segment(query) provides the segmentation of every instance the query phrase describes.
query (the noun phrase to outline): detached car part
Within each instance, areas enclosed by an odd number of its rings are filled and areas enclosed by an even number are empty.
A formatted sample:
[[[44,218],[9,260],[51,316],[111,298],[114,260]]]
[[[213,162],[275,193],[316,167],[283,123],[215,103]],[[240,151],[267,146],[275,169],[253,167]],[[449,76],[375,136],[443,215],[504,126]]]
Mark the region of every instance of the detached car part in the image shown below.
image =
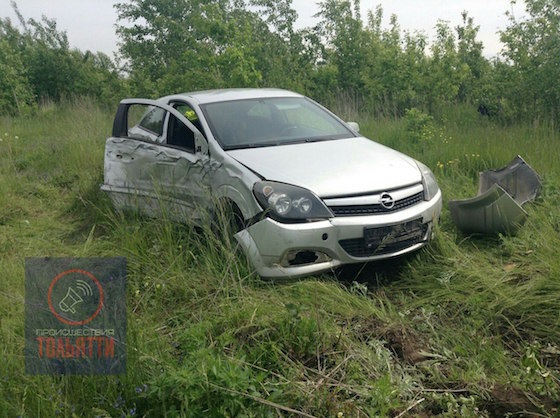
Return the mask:
[[[466,200],[457,200],[449,202],[452,217],[457,227],[464,232],[469,233],[485,233],[489,234],[506,233],[515,233],[524,223],[527,217],[527,213],[503,188],[495,184],[484,193],[474,198]]]
[[[478,194],[481,195],[491,188],[495,183],[506,191],[520,206],[527,202],[535,200],[541,185],[541,179],[534,169],[525,162],[522,157],[518,155],[505,167],[495,170],[488,170],[480,173],[479,178],[479,189]]]
[[[523,225],[527,218],[528,214],[522,207],[523,204],[536,198],[541,184],[540,176],[518,155],[507,166],[500,169],[481,172],[479,176],[479,189],[478,194],[475,198],[463,200],[455,200],[448,202],[453,221],[460,230],[467,233],[502,234],[513,234]]]

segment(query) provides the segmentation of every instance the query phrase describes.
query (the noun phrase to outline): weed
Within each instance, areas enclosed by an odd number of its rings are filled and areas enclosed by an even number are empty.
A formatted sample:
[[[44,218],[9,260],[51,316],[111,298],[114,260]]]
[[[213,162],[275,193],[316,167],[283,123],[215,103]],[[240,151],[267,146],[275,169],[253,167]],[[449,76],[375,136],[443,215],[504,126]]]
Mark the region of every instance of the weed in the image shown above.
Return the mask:
[[[208,222],[202,227],[174,222],[165,216],[150,220],[131,212],[114,212],[107,197],[100,192],[104,143],[113,115],[84,99],[40,109],[34,118],[3,118],[0,145],[0,262],[3,276],[0,292],[0,353],[4,360],[0,377],[0,416],[325,416],[348,417],[385,416],[500,416],[525,413],[543,416],[557,415],[560,392],[560,263],[556,251],[560,247],[559,174],[557,155],[558,133],[541,126],[499,127],[459,108],[449,111],[444,122],[414,109],[402,120],[369,118],[359,121],[364,134],[426,162],[436,174],[446,200],[475,196],[479,171],[505,165],[519,153],[543,176],[544,186],[538,201],[528,209],[530,217],[517,236],[479,237],[457,233],[448,212],[444,209],[435,241],[425,250],[401,259],[349,269],[337,276],[322,276],[287,282],[260,281],[228,235],[220,233],[231,219],[221,218],[222,226]],[[28,376],[23,374],[24,257],[39,256],[116,256],[128,257],[127,298],[127,374],[119,376]]]

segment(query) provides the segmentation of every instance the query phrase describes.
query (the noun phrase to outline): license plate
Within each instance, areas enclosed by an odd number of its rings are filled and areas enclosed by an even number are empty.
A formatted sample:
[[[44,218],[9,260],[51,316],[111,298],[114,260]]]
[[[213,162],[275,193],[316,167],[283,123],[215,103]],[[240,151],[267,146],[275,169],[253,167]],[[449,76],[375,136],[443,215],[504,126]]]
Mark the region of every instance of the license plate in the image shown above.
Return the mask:
[[[391,226],[371,228],[367,227],[364,228],[364,239],[366,247],[371,248],[386,244],[392,244],[398,242],[410,240],[422,240],[423,232],[421,220],[416,220],[405,223]]]
[[[375,245],[379,245],[386,237],[390,235],[393,228],[390,227],[366,228],[364,230],[364,238],[366,246],[370,247]]]

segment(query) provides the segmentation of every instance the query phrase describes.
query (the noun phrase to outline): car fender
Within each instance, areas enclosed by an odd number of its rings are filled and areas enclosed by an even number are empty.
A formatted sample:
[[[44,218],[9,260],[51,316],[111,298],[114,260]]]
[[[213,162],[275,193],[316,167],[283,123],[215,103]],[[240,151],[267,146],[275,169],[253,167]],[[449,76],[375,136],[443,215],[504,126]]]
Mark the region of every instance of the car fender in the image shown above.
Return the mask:
[[[216,183],[213,194],[218,200],[223,199],[227,199],[233,202],[239,209],[245,220],[250,219],[262,212],[262,208],[258,204],[252,193],[252,185],[258,180],[252,175],[243,175],[237,170],[226,168],[230,178],[223,176],[218,176],[213,180]]]

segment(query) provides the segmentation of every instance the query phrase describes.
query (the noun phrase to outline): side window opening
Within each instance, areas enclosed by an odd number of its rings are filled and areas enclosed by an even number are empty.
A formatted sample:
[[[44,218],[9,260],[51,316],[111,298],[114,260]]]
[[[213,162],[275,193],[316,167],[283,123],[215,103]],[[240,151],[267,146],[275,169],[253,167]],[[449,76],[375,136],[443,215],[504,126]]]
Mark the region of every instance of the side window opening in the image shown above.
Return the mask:
[[[192,108],[192,107],[185,103],[172,103],[171,105],[181,113],[200,131],[202,135],[206,138],[206,135],[203,129],[198,116],[196,112]]]
[[[160,108],[154,107],[146,113],[142,119],[139,124],[140,127],[153,133],[159,136],[161,136],[163,132],[163,123],[165,114],[164,110]]]
[[[164,123],[167,112],[159,107],[140,104],[134,104],[129,106],[127,113],[127,125],[128,129],[127,136],[132,138],[154,142],[162,142],[163,140]]]
[[[194,132],[190,130],[187,126],[180,121],[174,116],[170,115],[168,127],[167,144],[176,146],[184,149],[189,152],[194,153],[195,145],[194,136]]]

